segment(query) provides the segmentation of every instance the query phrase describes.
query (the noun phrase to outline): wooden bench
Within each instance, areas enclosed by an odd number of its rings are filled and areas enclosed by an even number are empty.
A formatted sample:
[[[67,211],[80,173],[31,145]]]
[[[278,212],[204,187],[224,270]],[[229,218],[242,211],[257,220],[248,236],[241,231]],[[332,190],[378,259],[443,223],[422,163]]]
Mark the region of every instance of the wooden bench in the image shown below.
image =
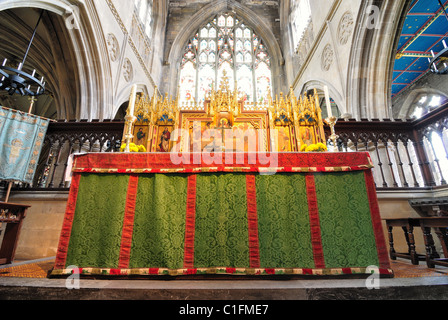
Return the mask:
[[[447,234],[448,222],[448,217],[429,217],[427,218],[419,218],[419,222],[422,229],[425,243],[426,251],[426,260],[428,268],[435,268],[435,265],[439,265],[443,266],[448,267],[448,254],[447,250],[448,240]],[[437,253],[434,248],[434,242],[432,232],[433,227],[441,242],[443,249],[445,258],[441,259]]]
[[[5,232],[2,243],[0,243],[0,265],[5,264],[9,264],[14,261],[15,255],[16,250],[23,222],[26,216],[27,209],[31,206],[0,202],[0,223],[6,223],[6,227],[4,231]]]
[[[413,265],[419,265],[419,261],[425,261],[425,255],[419,255],[416,251],[414,235],[414,227],[420,227],[419,219],[407,218],[398,218],[396,219],[385,219],[387,225],[389,238],[390,252],[390,256],[391,260],[395,260],[399,257],[411,260]],[[396,253],[394,246],[394,242],[393,231],[394,227],[399,227],[403,229],[405,238],[408,246],[408,253]]]

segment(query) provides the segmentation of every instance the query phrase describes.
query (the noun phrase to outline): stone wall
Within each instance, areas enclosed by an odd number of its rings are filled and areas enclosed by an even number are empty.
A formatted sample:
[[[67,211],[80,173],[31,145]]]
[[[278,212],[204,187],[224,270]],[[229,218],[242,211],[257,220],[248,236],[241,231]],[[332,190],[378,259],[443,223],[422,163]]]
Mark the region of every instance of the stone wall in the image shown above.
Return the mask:
[[[313,35],[306,45],[300,46],[299,52],[293,52],[290,40],[288,15],[290,9],[286,2],[281,8],[283,37],[287,75],[288,80],[293,80],[293,86],[297,96],[311,89],[317,89],[319,94],[323,95],[324,85],[329,88],[330,95],[338,105],[340,113],[344,118],[367,119],[388,119],[392,117],[391,108],[391,78],[396,40],[406,4],[405,0],[364,1],[358,0],[317,0],[309,2],[311,6]],[[372,6],[378,9],[378,16],[371,11]]]
[[[66,204],[68,193],[62,193],[46,192],[34,193],[21,192],[12,194],[10,202],[21,204],[31,205],[26,218],[24,222],[16,253],[16,260],[31,260],[52,257],[56,255],[61,230],[66,208]],[[412,193],[404,191],[385,191],[378,193],[380,211],[382,219],[393,218],[418,217],[418,215],[409,204],[409,199],[425,197],[430,197],[433,195],[425,191],[418,193]],[[395,248],[397,252],[407,252],[407,247],[403,233],[401,229],[395,228],[394,232]],[[425,249],[422,233],[420,229],[416,228],[415,233],[416,247],[419,254],[425,254]],[[385,223],[383,223],[383,229],[387,247],[389,246],[387,229]],[[442,252],[438,237],[434,235],[437,249]]]
[[[132,85],[137,84],[138,90],[152,96],[156,87],[159,85],[162,74],[162,67],[163,61],[162,57],[165,38],[165,31],[167,15],[167,0],[155,0],[153,3],[154,23],[152,37],[148,38],[141,29],[139,21],[137,17],[133,1],[105,0],[95,0],[95,4],[101,15],[104,36],[107,40],[108,49],[111,67],[111,75],[113,83],[113,87],[108,91],[114,96],[113,109],[114,116],[123,104],[129,100]]]
[[[68,192],[47,192],[19,193],[12,194],[9,202],[13,203],[29,205],[32,207],[27,210],[27,215],[23,223],[16,252],[16,260],[32,260],[50,257],[54,257],[57,252],[66,206],[68,196]]]

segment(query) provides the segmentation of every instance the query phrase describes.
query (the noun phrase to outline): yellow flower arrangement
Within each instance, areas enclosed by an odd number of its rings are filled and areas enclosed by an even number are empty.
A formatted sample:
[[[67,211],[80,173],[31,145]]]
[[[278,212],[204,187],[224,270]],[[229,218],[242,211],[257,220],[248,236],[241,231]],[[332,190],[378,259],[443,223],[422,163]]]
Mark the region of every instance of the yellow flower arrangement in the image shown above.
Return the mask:
[[[328,150],[326,145],[325,147],[325,145],[321,143],[316,143],[318,144],[312,144],[308,146],[309,145],[302,145],[300,151],[303,152],[325,152]]]
[[[146,148],[142,145],[137,145],[133,143],[130,143],[129,148],[130,148],[130,152],[146,152]],[[123,143],[121,146],[120,151],[123,152],[124,152],[126,147],[126,143]]]

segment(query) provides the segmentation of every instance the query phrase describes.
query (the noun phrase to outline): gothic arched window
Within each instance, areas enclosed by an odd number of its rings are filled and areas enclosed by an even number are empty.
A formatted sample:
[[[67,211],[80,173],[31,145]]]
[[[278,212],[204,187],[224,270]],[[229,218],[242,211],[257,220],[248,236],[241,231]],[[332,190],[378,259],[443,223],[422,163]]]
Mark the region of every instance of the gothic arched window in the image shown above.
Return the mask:
[[[205,100],[207,94],[213,87],[217,90],[225,73],[231,85],[236,81],[240,95],[245,101],[262,103],[266,101],[269,92],[272,88],[271,60],[262,39],[254,33],[253,29],[232,13],[218,14],[213,20],[201,26],[189,42],[184,51],[181,63],[179,86],[180,103],[199,103]]]
[[[144,31],[147,36],[147,37],[151,39],[152,35],[153,23],[153,0],[134,0],[134,1],[136,12]]]

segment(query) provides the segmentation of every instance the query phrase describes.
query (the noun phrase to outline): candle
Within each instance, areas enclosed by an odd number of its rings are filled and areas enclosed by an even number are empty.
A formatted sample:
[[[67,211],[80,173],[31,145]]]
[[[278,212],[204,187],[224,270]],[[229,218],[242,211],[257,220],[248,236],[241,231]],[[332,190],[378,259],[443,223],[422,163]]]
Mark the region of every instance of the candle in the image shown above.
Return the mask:
[[[328,118],[331,118],[333,116],[332,113],[331,102],[329,94],[329,91],[327,86],[324,86],[325,97],[326,101],[327,111]]]
[[[7,62],[7,59],[5,58],[3,63],[2,66],[5,66]]]
[[[442,42],[444,46],[444,48],[447,48],[447,45],[444,39]]]
[[[435,55],[432,49],[431,51],[431,53],[434,59]]]
[[[131,92],[131,94],[129,104],[129,115],[134,116],[134,112],[136,100],[137,89],[137,85],[133,85]]]

